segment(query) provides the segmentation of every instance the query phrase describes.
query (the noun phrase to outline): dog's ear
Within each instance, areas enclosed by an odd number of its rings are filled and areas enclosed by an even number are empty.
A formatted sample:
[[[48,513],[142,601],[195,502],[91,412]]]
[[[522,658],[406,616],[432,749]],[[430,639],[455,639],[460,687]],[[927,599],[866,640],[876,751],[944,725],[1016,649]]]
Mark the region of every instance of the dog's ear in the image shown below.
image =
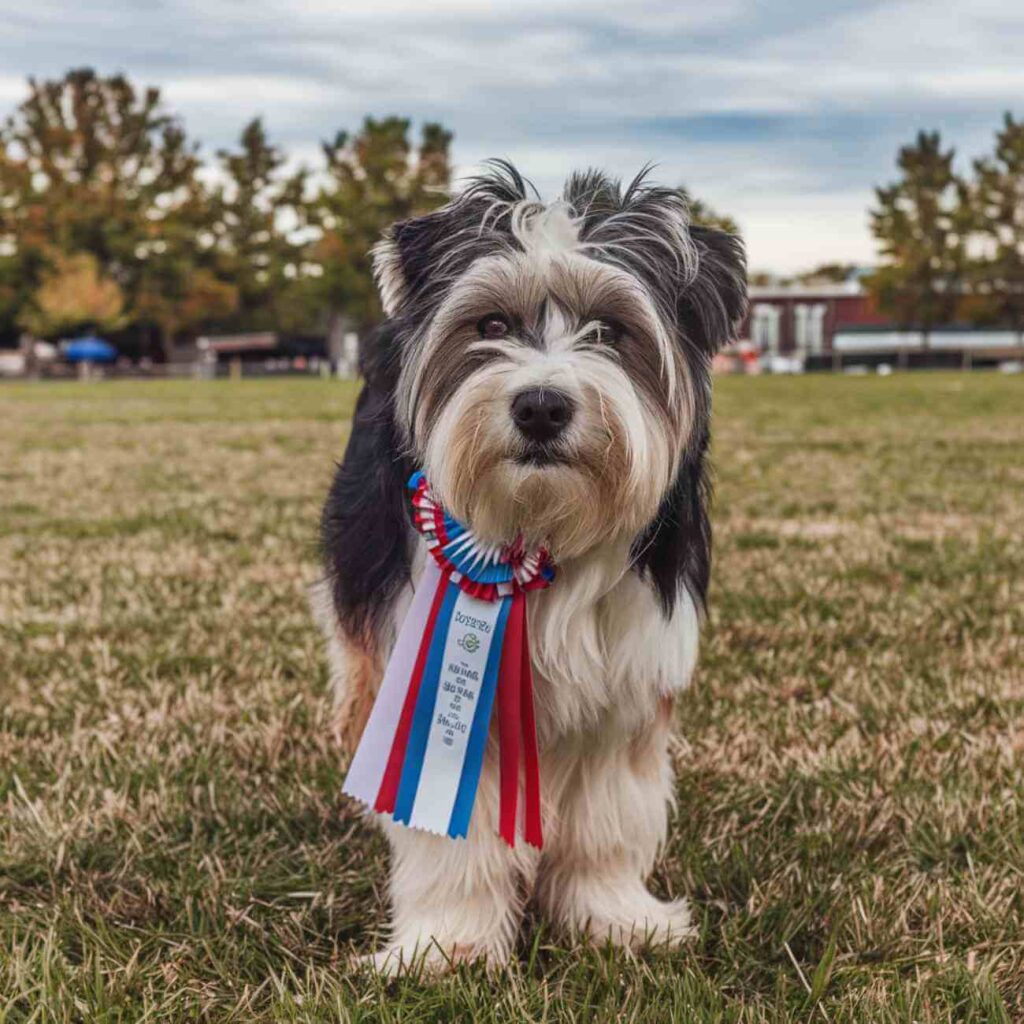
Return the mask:
[[[480,256],[511,244],[512,233],[511,210],[535,190],[510,162],[503,160],[485,161],[485,171],[470,180],[454,198],[433,212],[394,224],[374,249],[374,272],[384,310],[388,317],[396,317],[412,303],[426,297],[430,303],[438,275],[452,281]]]
[[[711,356],[732,339],[747,309],[746,257],[741,238],[716,229],[695,225],[689,230],[698,255],[698,267],[696,276],[683,291],[680,299],[679,316],[682,327],[688,339]]]
[[[388,317],[396,317],[406,304],[423,293],[432,275],[437,275],[441,268],[448,275],[460,272],[474,259],[493,247],[493,237],[498,232],[493,222],[487,232],[481,230],[489,207],[484,198],[471,192],[428,214],[395,223],[373,249],[374,273],[384,310]]]
[[[396,223],[389,228],[382,239],[373,249],[374,273],[385,314],[389,317],[395,316],[409,296],[417,293],[425,281],[445,240],[450,237],[453,227],[451,210],[447,206],[429,214]]]

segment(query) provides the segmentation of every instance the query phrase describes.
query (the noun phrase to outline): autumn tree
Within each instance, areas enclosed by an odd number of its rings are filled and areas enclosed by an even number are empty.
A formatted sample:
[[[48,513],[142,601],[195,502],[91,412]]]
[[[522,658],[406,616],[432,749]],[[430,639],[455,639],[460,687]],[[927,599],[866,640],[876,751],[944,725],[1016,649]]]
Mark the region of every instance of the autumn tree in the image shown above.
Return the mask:
[[[972,318],[982,322],[1010,324],[1018,334],[1020,343],[1024,345],[1024,122],[1016,120],[1006,112],[1002,128],[996,134],[994,154],[974,162],[974,178],[971,195],[975,218],[974,225],[980,245],[972,266]]]
[[[897,163],[902,176],[892,185],[876,188],[876,205],[870,212],[872,230],[878,242],[884,262],[868,281],[881,309],[893,316],[902,327],[923,329],[926,337],[931,328],[953,320],[961,299],[966,266],[967,240],[972,219],[966,184],[953,172],[954,149],[943,150],[939,133],[920,132],[915,143],[900,148]]]
[[[14,255],[0,256],[0,347],[6,342],[11,343],[16,340],[18,331],[17,318],[20,311],[28,302],[31,294],[26,288],[18,259]]]
[[[391,116],[381,120],[368,117],[356,135],[340,132],[322,147],[326,161],[327,180],[313,201],[314,216],[323,233],[312,254],[321,271],[318,287],[319,298],[331,315],[333,334],[344,321],[361,330],[381,319],[382,313],[373,280],[371,250],[389,224],[427,212],[446,202],[451,173],[449,151],[452,135],[438,124],[424,124],[417,147],[410,142],[410,120]]]
[[[153,325],[159,332],[160,346],[169,353],[177,337],[184,333],[194,333],[209,323],[223,321],[235,314],[239,306],[239,292],[235,285],[218,277],[212,270],[183,261],[164,260],[147,274],[136,297],[134,312],[140,322]]]
[[[118,329],[124,323],[124,297],[116,281],[104,275],[95,257],[89,253],[76,253],[69,256],[55,251],[50,267],[43,271],[40,285],[33,295],[31,303],[25,306],[18,315],[20,325],[40,336],[57,336],[86,328],[109,330]]]
[[[103,78],[90,69],[76,69],[57,80],[28,80],[29,94],[0,130],[0,245],[17,263],[23,301],[37,290],[54,251],[70,256],[90,254],[99,275],[116,283],[130,309],[150,265],[165,252],[167,228],[183,210],[197,203],[199,158],[179,122],[163,110],[157,88],[139,90],[120,74]]]
[[[426,125],[415,151],[409,140],[409,122],[401,119],[367,120],[357,135],[340,134],[323,148],[327,166],[319,189],[310,197],[307,171],[289,168],[284,152],[271,142],[259,118],[247,123],[236,147],[217,153],[217,174],[204,179],[197,147],[189,141],[179,121],[164,110],[157,88],[139,89],[121,75],[104,77],[80,68],[52,81],[29,80],[27,98],[0,129],[0,335],[14,336],[21,312],[40,325],[37,297],[45,276],[48,295],[54,286],[55,253],[75,262],[73,278],[82,281],[81,253],[95,263],[96,282],[118,286],[122,307],[117,321],[129,321],[169,357],[176,338],[202,329],[293,330],[313,327],[315,318],[362,329],[380,316],[368,252],[390,222],[427,211],[442,202],[449,179],[449,133],[436,125]]]

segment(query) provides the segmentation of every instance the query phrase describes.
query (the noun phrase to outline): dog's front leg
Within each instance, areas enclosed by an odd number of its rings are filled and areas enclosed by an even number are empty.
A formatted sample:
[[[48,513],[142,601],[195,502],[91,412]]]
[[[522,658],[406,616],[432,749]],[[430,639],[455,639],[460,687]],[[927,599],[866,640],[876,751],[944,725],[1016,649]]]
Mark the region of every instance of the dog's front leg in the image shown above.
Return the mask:
[[[453,839],[385,822],[392,853],[390,888],[391,910],[390,943],[373,958],[376,968],[390,974],[408,970],[442,971],[456,963],[483,959],[492,967],[505,963],[511,953],[522,914],[523,890],[521,879],[535,874],[538,853],[521,842],[512,850],[497,834],[498,789],[494,761],[487,758],[467,839]]]
[[[686,900],[661,901],[648,892],[645,883],[666,835],[673,780],[668,748],[671,701],[665,698],[653,720],[630,738],[608,734],[588,737],[568,758],[560,754],[554,766],[558,776],[558,827],[545,851],[537,890],[542,904],[552,919],[575,935],[632,947],[648,944],[677,944],[693,934]]]

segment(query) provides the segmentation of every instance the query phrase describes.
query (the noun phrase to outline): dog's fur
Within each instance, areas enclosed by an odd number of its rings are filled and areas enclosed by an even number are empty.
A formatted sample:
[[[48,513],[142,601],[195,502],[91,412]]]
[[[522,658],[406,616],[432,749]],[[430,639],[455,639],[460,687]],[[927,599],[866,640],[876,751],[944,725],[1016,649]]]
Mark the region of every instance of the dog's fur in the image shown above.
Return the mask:
[[[489,749],[467,840],[436,837],[380,819],[392,848],[390,940],[377,962],[393,969],[419,958],[436,965],[481,957],[499,963],[510,954],[524,900],[533,890],[543,911],[572,934],[627,943],[682,940],[691,931],[686,901],[659,902],[644,885],[665,836],[674,783],[667,746],[674,695],[686,686],[694,667],[710,565],[707,466],[711,356],[731,336],[745,309],[745,268],[741,242],[716,230],[690,225],[682,193],[648,185],[643,173],[626,188],[597,172],[571,176],[559,201],[544,205],[512,166],[498,163],[437,212],[395,225],[376,249],[376,275],[388,321],[362,347],[363,387],[350,439],[321,520],[326,576],[320,592],[319,617],[327,634],[340,734],[351,749],[360,735],[425,554],[410,525],[406,479],[421,467],[444,506],[488,541],[506,542],[518,535],[548,546],[559,568],[555,585],[528,598],[543,790],[544,850],[505,846],[497,834],[497,763]],[[515,396],[530,388],[551,388],[570,398],[575,413],[566,432],[539,455],[517,430],[509,410]],[[482,337],[480,325],[498,313],[508,328],[505,337]]]

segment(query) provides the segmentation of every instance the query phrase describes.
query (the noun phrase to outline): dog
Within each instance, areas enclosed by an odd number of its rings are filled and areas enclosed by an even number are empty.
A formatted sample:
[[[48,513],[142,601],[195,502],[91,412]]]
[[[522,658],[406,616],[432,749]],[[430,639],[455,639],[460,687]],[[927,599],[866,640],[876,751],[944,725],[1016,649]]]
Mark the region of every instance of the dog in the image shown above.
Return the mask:
[[[547,204],[511,164],[498,160],[437,211],[395,224],[374,249],[375,275],[386,320],[361,348],[362,386],[348,446],[327,497],[321,527],[325,574],[317,597],[318,617],[326,635],[339,734],[351,750],[360,737],[427,553],[412,527],[406,481],[421,468],[444,508],[486,541],[501,544],[516,536],[547,549],[557,564],[557,580],[527,599],[541,768],[545,848],[505,845],[497,835],[498,777],[495,736],[491,735],[467,839],[440,837],[378,818],[391,846],[389,939],[372,963],[389,972],[414,963],[440,969],[477,958],[499,965],[511,956],[526,899],[571,937],[628,946],[681,943],[694,932],[686,900],[657,900],[644,884],[666,837],[675,784],[668,746],[675,696],[687,686],[696,662],[711,561],[708,465],[711,356],[733,336],[746,308],[745,254],[737,237],[690,223],[684,193],[650,184],[646,170],[626,186],[596,170],[571,175],[559,199]]]

